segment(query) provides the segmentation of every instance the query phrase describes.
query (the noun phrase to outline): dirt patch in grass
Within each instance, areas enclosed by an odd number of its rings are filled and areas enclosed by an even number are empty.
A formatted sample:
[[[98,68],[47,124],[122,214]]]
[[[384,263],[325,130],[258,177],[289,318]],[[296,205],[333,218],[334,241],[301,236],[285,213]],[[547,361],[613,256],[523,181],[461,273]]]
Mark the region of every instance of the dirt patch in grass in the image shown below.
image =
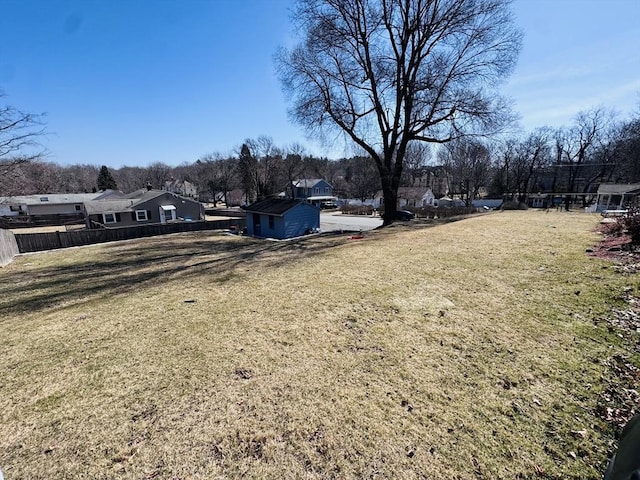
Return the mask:
[[[640,265],[640,250],[637,246],[632,244],[630,235],[623,231],[618,231],[610,227],[611,223],[599,223],[595,230],[602,238],[594,246],[587,249],[587,253],[592,257],[599,258],[611,261],[623,266],[629,271],[636,271]]]
[[[603,320],[613,308],[624,308],[623,292],[637,293],[636,276],[618,271],[610,263],[584,254],[597,240],[594,216],[530,211],[495,213],[435,227],[403,226],[366,233],[360,241],[349,240],[346,235],[308,237],[295,242],[272,242],[200,232],[22,256],[0,271],[0,371],[0,466],[8,478],[425,478],[441,479],[498,478],[599,479],[614,447],[615,428],[598,412],[619,375],[606,376],[617,365],[639,363],[630,338]],[[611,397],[607,406],[618,409],[622,399]]]

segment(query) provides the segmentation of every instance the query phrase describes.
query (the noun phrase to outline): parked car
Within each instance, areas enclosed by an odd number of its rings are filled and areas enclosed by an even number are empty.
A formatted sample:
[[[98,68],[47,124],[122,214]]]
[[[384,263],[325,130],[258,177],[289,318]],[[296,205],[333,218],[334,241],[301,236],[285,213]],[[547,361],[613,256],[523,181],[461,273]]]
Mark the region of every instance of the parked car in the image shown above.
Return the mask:
[[[338,207],[338,205],[334,202],[322,202],[320,206],[321,206],[321,209],[337,209]]]
[[[415,215],[414,213],[407,210],[397,210],[396,213],[396,220],[403,221],[408,221],[414,219]]]

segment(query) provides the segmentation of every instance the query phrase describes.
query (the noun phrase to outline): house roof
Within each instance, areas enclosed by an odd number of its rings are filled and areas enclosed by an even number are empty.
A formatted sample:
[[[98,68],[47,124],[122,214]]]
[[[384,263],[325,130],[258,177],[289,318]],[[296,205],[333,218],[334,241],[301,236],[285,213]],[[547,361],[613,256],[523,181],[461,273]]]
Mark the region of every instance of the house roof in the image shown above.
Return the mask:
[[[262,213],[272,215],[281,215],[292,208],[303,203],[302,201],[298,200],[275,198],[270,198],[256,202],[246,207],[244,207],[245,211],[253,213]],[[312,207],[309,203],[308,205]]]
[[[138,203],[130,199],[119,199],[117,200],[99,200],[88,202],[85,205],[86,212],[89,214],[93,214],[109,212],[122,212],[131,210],[135,203]]]
[[[124,198],[140,200],[145,201],[155,198],[159,196],[167,194],[172,194],[164,190],[149,190],[145,188],[144,189],[140,189],[125,195]]]
[[[101,194],[97,197],[92,200],[115,199],[120,199],[125,197],[125,194],[123,192],[115,190],[105,190],[101,192]]]
[[[304,188],[311,188],[321,182],[328,183],[326,184],[330,185],[329,183],[322,179],[300,179],[295,181],[294,182],[294,186]]]
[[[7,204],[42,205],[63,204],[74,204],[86,202],[102,196],[104,192],[98,192],[96,193],[68,194],[44,194],[8,197],[0,197],[0,203]]]
[[[597,193],[600,194],[625,194],[640,191],[640,183],[632,184],[620,184],[606,183],[602,183],[599,187]]]

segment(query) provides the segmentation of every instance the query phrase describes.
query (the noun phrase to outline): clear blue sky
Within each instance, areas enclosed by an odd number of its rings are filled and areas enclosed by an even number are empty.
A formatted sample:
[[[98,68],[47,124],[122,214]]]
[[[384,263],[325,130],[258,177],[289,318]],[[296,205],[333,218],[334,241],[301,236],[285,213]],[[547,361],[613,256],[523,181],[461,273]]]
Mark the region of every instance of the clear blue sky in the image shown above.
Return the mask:
[[[294,0],[0,0],[0,85],[11,105],[30,112],[46,112],[49,135],[43,142],[51,154],[49,160],[62,164],[83,163],[115,167],[145,165],[158,161],[173,165],[192,161],[210,152],[229,153],[247,137],[271,136],[279,147],[301,141],[316,155],[336,156],[304,136],[303,131],[287,119],[287,106],[274,71],[272,56],[278,46],[290,43],[289,8]],[[526,130],[545,125],[567,125],[578,111],[600,105],[617,108],[624,118],[640,110],[640,0],[515,0],[514,11],[526,37],[518,66],[503,92],[514,99]]]

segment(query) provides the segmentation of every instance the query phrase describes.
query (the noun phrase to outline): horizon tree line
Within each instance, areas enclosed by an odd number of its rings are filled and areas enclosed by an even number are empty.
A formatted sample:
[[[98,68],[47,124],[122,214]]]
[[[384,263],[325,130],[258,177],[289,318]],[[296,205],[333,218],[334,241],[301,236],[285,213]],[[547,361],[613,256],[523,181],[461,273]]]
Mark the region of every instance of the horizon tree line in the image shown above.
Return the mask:
[[[620,123],[612,111],[599,107],[577,114],[571,125],[558,128],[540,127],[530,132],[488,140],[473,138],[458,139],[433,149],[424,143],[411,143],[408,148],[406,165],[399,183],[401,187],[423,188],[427,186],[423,181],[426,175],[436,169],[448,176],[449,190],[435,193],[462,199],[469,205],[473,199],[484,196],[525,201],[529,195],[548,192],[559,193],[587,193],[595,191],[597,184],[604,182],[629,183],[640,182],[640,114]],[[365,200],[380,194],[381,190],[375,161],[365,154],[332,160],[307,154],[303,146],[297,143],[284,147],[277,146],[270,137],[262,135],[256,139],[246,139],[237,152],[208,154],[193,162],[172,166],[157,161],[147,166],[125,166],[118,168],[85,164],[62,166],[38,158],[13,165],[0,179],[0,196],[46,193],[73,193],[97,191],[110,184],[127,193],[150,186],[160,189],[170,180],[185,180],[195,185],[202,200],[228,203],[228,193],[235,189],[242,189],[245,203],[283,193],[291,198],[295,180],[306,178],[322,178],[332,184],[337,197]]]

